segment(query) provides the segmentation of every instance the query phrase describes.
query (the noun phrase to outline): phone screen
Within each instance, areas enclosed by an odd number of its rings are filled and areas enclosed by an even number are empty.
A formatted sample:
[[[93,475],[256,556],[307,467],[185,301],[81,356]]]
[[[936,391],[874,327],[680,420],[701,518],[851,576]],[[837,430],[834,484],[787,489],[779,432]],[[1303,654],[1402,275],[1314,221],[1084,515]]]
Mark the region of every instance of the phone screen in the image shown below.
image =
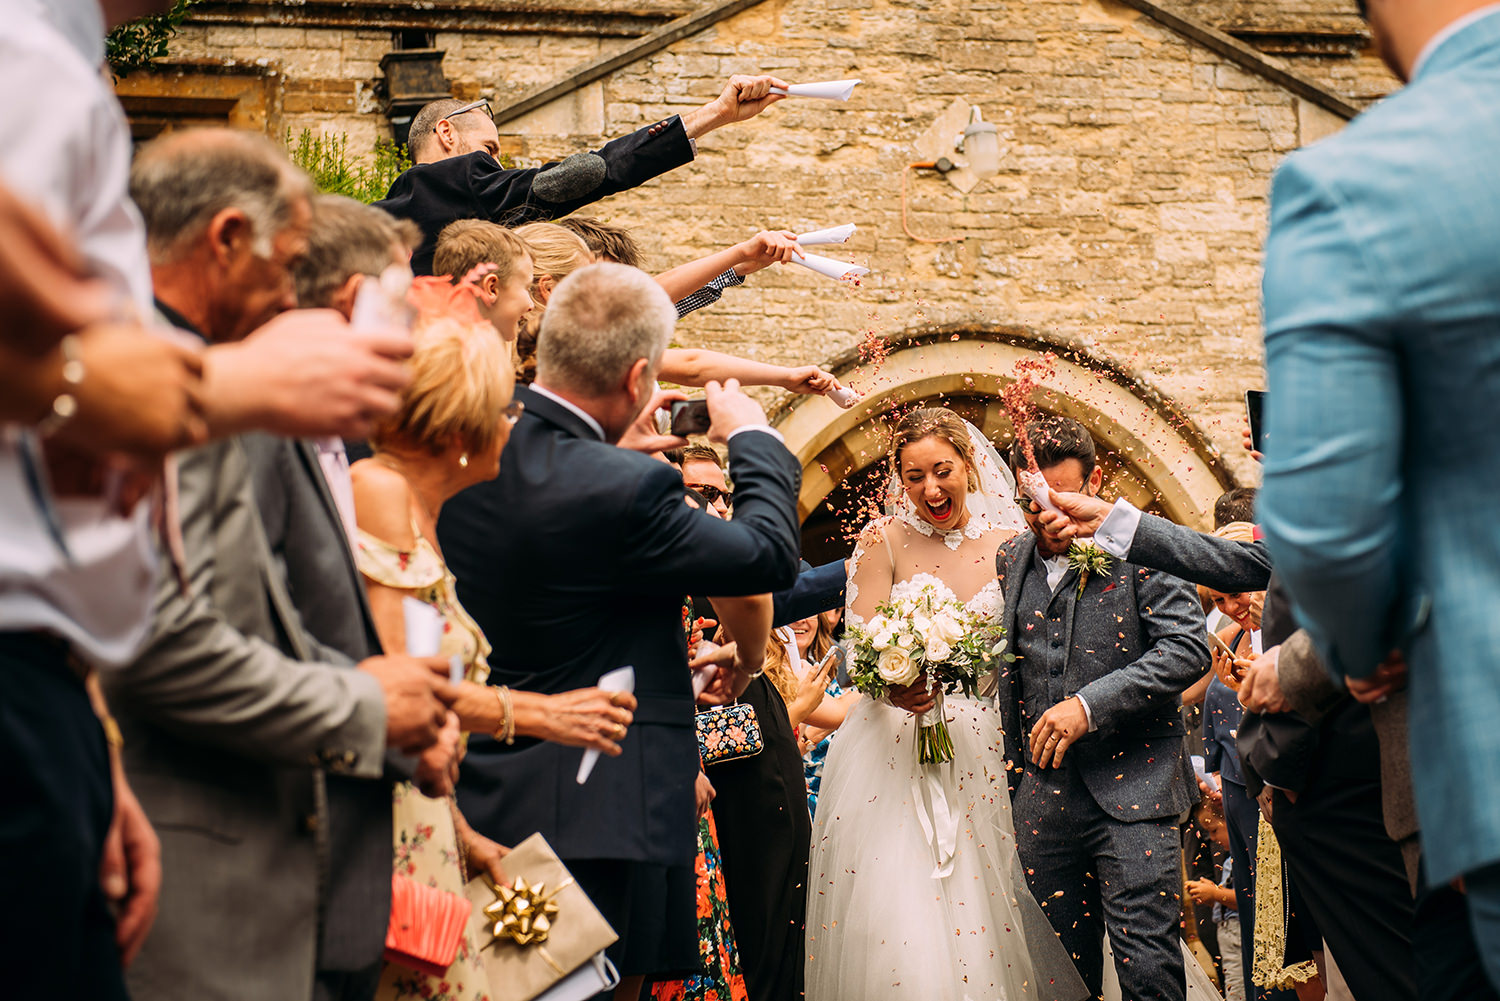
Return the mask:
[[[1244,393],[1251,436],[1252,448],[1256,451],[1263,452],[1263,405],[1265,395],[1264,391],[1248,390]]]
[[[688,401],[674,401],[671,405],[671,418],[670,429],[672,434],[681,437],[705,433],[709,430],[711,423],[706,400],[690,400]]]

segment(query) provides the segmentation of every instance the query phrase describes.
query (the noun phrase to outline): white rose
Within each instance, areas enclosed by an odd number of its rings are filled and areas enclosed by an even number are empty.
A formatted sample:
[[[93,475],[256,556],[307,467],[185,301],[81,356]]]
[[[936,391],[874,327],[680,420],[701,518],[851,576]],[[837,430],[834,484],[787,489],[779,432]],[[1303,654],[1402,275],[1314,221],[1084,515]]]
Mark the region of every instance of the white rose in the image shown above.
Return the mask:
[[[870,622],[869,632],[872,647],[877,651],[882,651],[888,648],[894,641],[895,632],[893,623],[888,619],[882,616],[878,616]]]
[[[911,684],[920,675],[920,669],[908,650],[898,645],[889,647],[881,653],[877,665],[877,672],[882,682],[892,686],[903,686]]]
[[[932,631],[929,635],[929,646],[934,639],[942,641],[945,645],[952,645],[962,639],[964,632],[962,625],[957,616],[946,610],[942,610],[934,617]]]
[[[934,636],[929,638],[926,648],[926,659],[932,663],[941,663],[946,662],[953,652],[951,646],[945,641]]]
[[[911,617],[911,629],[918,638],[925,640],[929,633],[932,627],[932,620],[926,612],[922,611],[918,611]]]

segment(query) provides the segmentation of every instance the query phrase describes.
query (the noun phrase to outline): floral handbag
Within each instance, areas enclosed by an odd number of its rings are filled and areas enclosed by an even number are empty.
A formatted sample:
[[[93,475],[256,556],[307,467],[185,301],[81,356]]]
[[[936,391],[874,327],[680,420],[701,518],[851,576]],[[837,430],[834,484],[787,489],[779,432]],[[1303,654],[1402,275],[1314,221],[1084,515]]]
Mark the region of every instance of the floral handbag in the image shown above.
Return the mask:
[[[753,706],[737,702],[732,704],[698,711],[696,715],[697,737],[702,761],[705,766],[750,757],[761,752],[764,746],[763,735]]]

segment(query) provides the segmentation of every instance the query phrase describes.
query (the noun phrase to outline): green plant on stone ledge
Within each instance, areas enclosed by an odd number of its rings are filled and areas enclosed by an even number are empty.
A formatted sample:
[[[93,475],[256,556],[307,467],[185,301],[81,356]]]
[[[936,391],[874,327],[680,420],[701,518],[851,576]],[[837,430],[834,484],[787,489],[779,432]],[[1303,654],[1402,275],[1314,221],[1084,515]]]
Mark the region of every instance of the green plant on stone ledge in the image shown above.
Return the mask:
[[[373,160],[369,163],[351,156],[348,149],[348,138],[345,134],[317,135],[305,129],[294,138],[289,129],[285,140],[291,159],[309,175],[320,192],[347,196],[367,204],[384,198],[396,177],[412,165],[405,148],[387,139],[378,139],[373,150]]]
[[[165,13],[146,16],[118,26],[109,33],[106,39],[106,59],[113,73],[120,78],[166,55],[170,41],[188,15],[190,9],[206,0],[174,0],[172,8]]]

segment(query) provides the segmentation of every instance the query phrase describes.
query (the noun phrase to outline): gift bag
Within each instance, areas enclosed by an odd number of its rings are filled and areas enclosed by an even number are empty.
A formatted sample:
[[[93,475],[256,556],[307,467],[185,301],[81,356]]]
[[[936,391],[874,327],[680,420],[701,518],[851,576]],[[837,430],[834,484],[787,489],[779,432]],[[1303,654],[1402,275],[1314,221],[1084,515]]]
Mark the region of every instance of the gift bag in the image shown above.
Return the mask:
[[[541,834],[533,834],[506,856],[503,864],[513,886],[497,888],[485,874],[469,881],[464,891],[474,906],[469,926],[495,1001],[531,1001],[577,972],[583,975],[575,979],[599,983],[593,993],[608,989],[607,983],[597,978],[613,968],[595,963],[597,955],[619,938],[565,868]]]
[[[433,976],[441,976],[456,958],[464,931],[469,922],[472,906],[467,898],[421,883],[407,876],[393,874],[391,908],[384,952],[385,959]]]

